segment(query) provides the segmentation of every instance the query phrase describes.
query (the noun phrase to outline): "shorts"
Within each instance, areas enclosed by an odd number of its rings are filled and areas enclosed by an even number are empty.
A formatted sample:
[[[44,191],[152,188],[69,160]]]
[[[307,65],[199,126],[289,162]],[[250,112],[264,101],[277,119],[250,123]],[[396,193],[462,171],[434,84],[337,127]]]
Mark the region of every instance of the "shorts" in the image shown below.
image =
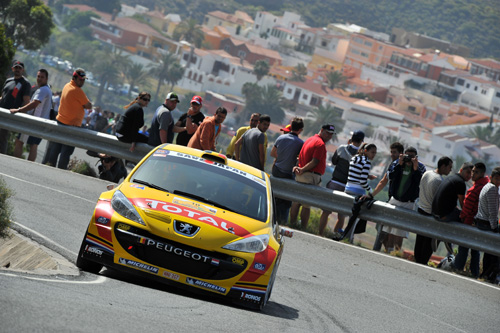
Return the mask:
[[[19,141],[20,141],[29,145],[39,145],[42,140],[43,139],[31,136],[26,135],[28,134],[23,134],[19,133],[17,137]]]
[[[302,175],[296,174],[295,179],[297,182],[305,184],[309,184],[319,186],[321,182],[321,175],[317,173],[309,172],[304,172]],[[310,206],[304,205],[301,206],[304,208],[310,208]]]

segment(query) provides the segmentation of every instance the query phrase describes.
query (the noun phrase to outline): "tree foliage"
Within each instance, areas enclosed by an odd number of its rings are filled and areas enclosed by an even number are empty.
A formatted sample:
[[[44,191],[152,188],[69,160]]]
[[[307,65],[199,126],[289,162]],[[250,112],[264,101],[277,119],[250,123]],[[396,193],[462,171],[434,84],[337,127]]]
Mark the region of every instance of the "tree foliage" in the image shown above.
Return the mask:
[[[76,12],[73,14],[69,16],[65,16],[64,19],[64,25],[67,30],[72,31],[74,30],[77,31],[83,27],[87,27],[90,25],[91,21],[91,17],[100,17],[96,13],[89,11],[85,12]]]
[[[303,82],[306,80],[305,77],[307,74],[307,67],[302,63],[298,63],[292,70],[292,76],[291,81],[296,81]]]
[[[127,94],[130,98],[131,92],[136,85],[141,85],[146,82],[146,81],[149,76],[149,72],[145,70],[143,65],[138,63],[132,63],[127,66],[123,72],[130,86]]]
[[[178,41],[184,40],[194,45],[199,48],[204,40],[204,35],[201,29],[201,27],[195,19],[187,19],[189,20],[182,21],[174,30],[173,34],[173,38]]]
[[[325,106],[321,105],[314,109],[311,113],[307,118],[305,123],[304,134],[313,134],[318,133],[322,125],[327,124],[333,124],[336,129],[336,133],[342,132],[344,122],[341,118],[342,115],[340,111],[329,105]]]
[[[13,41],[16,47],[22,45],[28,49],[34,50],[47,43],[50,37],[51,30],[54,26],[51,9],[40,0],[2,0],[0,3],[0,22],[5,26],[5,35]]]
[[[156,91],[154,98],[156,100],[159,95],[160,89],[164,82],[170,82],[172,85],[172,82],[167,80],[173,74],[172,81],[174,77],[177,78],[179,74],[178,75],[179,70],[177,69],[173,70],[174,64],[178,64],[179,67],[181,67],[175,54],[171,53],[167,53],[162,57],[158,63],[150,68],[150,72],[154,77],[158,78],[158,83]],[[175,83],[182,78],[181,74],[180,78],[175,81]]]
[[[275,85],[269,85],[262,87],[255,83],[246,82],[242,88],[242,93],[245,97],[246,101],[245,107],[242,113],[242,119],[248,119],[252,113],[268,114],[270,116],[273,123],[281,124],[285,115],[283,108],[281,107],[283,98],[280,90]]]
[[[3,84],[6,78],[6,74],[11,66],[12,61],[15,54],[15,49],[12,41],[5,34],[5,30],[4,26],[0,23],[0,84]]]
[[[326,76],[328,83],[330,89],[334,89],[336,88],[344,90],[347,86],[346,82],[347,78],[343,76],[341,72],[337,71],[333,71],[326,74]]]
[[[256,76],[257,77],[257,81],[260,81],[263,77],[269,73],[270,68],[269,64],[267,60],[257,60],[255,63],[254,67],[253,72]]]
[[[95,8],[99,11],[109,13],[113,13],[114,11],[119,12],[121,9],[121,0],[56,0],[54,4],[57,7],[62,6],[62,4],[84,4]],[[133,6],[141,1],[134,1]]]

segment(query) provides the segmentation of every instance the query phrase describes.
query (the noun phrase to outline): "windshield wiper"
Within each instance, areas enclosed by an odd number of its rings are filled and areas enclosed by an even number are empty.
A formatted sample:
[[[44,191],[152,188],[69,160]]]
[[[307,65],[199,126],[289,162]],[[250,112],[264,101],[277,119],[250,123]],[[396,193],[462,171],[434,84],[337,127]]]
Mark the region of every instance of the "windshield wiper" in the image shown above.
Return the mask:
[[[219,203],[203,197],[187,192],[182,191],[178,190],[174,190],[173,193],[192,198],[197,200],[200,201],[211,204],[211,205],[216,206],[223,209],[234,212],[234,210],[227,207]]]
[[[139,179],[133,179],[133,182],[136,183],[148,186],[148,187],[153,188],[158,190],[163,191],[170,193],[170,191],[159,186]]]

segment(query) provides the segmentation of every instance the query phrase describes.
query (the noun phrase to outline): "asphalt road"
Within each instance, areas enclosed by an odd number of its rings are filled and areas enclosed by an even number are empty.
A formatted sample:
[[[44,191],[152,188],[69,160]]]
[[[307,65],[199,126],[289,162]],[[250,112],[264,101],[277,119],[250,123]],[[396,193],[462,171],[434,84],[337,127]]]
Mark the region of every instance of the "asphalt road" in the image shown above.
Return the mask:
[[[219,300],[129,276],[110,270],[104,270],[98,275],[83,273],[79,276],[41,276],[0,269],[0,332],[121,332],[125,331],[180,332],[232,332],[236,331],[293,332],[497,332],[500,325],[500,288],[466,278],[346,244],[296,232],[294,238],[287,239],[283,256],[270,302],[262,312],[251,311],[231,305]],[[0,175],[15,192],[13,202],[15,227],[74,262],[88,222],[99,193],[105,190],[106,182],[65,171],[0,155]]]

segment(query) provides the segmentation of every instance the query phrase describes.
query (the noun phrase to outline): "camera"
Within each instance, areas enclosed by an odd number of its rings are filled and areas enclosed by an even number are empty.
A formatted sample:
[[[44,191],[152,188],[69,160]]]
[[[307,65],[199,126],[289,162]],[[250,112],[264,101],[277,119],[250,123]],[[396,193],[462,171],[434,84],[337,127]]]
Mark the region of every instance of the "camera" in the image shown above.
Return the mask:
[[[412,161],[412,157],[406,154],[403,156],[403,162],[405,163],[410,162]]]

